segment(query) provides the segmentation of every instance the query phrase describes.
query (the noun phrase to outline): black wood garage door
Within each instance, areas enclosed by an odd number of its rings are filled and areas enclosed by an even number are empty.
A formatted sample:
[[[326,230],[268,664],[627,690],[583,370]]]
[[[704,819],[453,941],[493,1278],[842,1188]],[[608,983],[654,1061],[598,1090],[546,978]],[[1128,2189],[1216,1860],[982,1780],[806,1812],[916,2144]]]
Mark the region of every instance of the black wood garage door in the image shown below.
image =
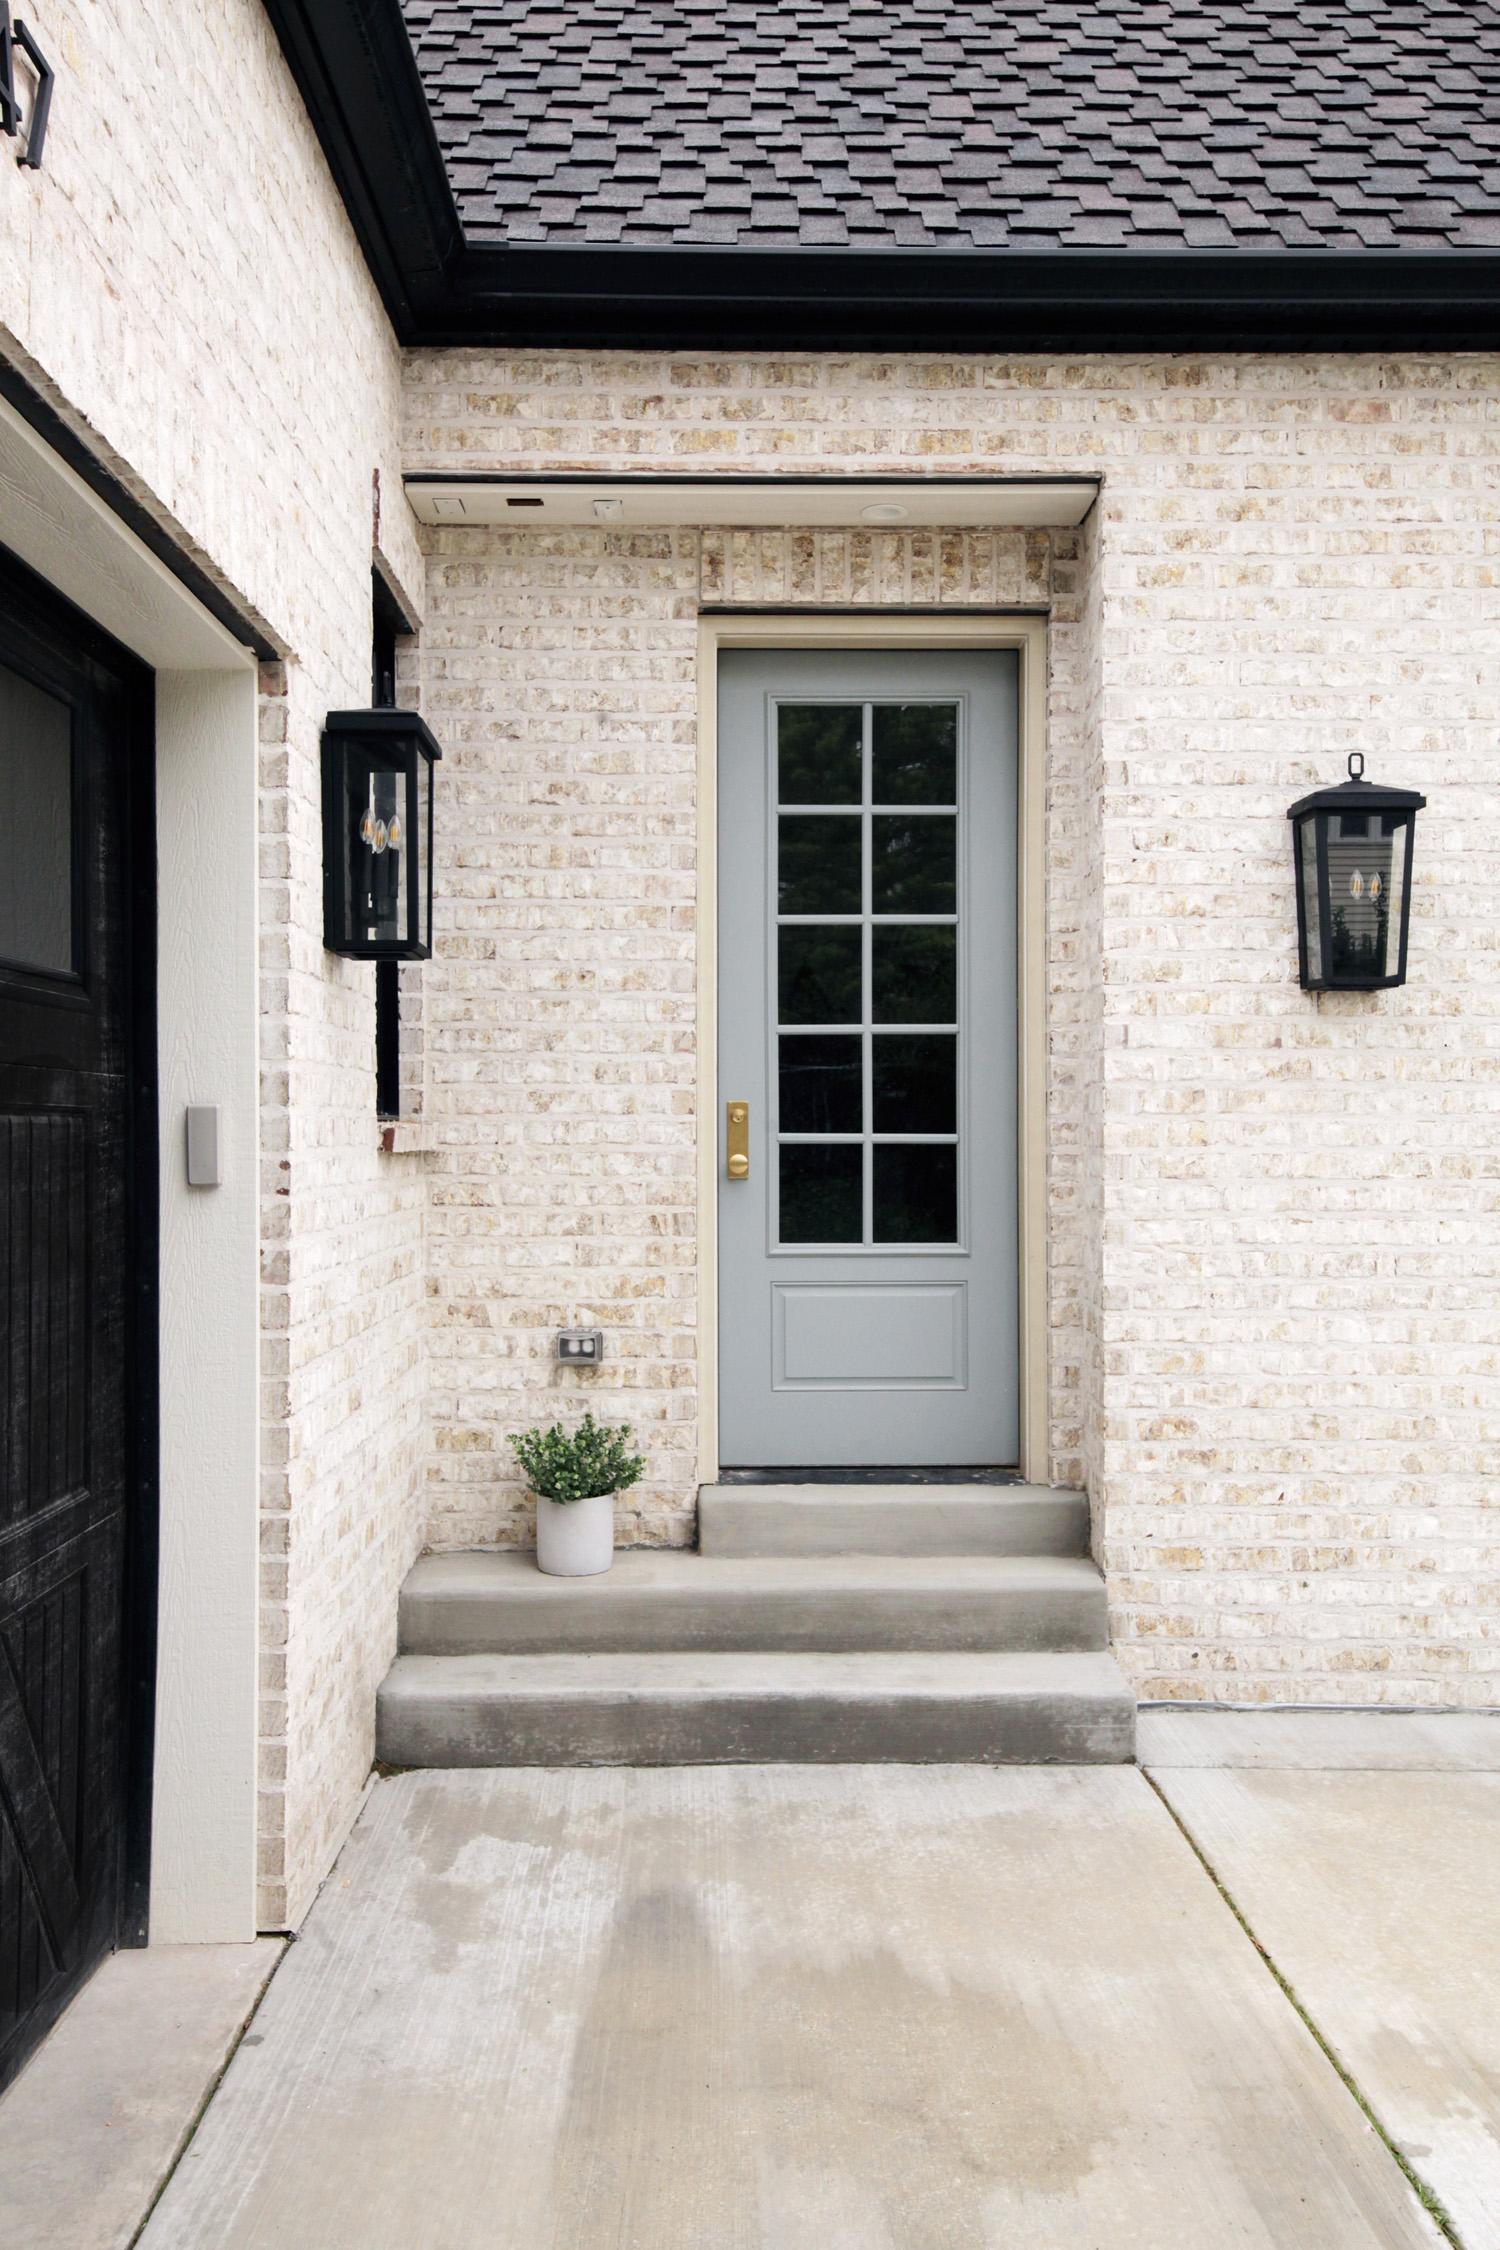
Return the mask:
[[[12,2075],[100,1957],[143,1932],[143,1793],[151,1635],[148,1429],[155,1415],[149,1343],[154,1324],[154,1132],[150,1008],[155,951],[150,928],[152,676],[0,552],[0,2085]]]

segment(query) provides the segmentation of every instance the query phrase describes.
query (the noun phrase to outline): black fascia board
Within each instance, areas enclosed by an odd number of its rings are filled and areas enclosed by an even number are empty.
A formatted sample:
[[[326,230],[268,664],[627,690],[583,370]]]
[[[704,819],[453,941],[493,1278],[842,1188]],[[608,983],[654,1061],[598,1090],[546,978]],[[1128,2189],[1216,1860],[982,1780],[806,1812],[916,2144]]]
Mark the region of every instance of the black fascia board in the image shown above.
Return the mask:
[[[540,246],[466,250],[447,303],[424,323],[424,342],[566,348],[925,350],[1494,350],[1500,346],[1500,254],[1485,252],[1206,252],[842,251]]]
[[[400,341],[423,341],[423,328],[450,300],[452,271],[464,252],[461,222],[397,0],[264,0],[266,11],[318,137],[365,257]]]

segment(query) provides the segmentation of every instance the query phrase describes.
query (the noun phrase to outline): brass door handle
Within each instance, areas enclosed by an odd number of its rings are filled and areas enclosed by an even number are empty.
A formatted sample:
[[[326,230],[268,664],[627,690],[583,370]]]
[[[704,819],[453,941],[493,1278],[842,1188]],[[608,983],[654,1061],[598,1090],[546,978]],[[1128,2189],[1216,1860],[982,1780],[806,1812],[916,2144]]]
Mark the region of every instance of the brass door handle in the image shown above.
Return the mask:
[[[727,1170],[730,1180],[745,1180],[749,1174],[749,1103],[732,1101],[727,1104]]]

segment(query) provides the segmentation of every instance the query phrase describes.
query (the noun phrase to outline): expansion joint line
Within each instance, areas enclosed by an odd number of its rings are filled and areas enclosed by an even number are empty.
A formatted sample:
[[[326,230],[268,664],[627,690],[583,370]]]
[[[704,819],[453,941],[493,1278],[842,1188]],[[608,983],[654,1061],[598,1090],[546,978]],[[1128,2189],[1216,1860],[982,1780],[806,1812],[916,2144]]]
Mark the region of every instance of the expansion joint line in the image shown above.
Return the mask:
[[[1146,1768],[1140,1767],[1142,1776],[1164,1807],[1271,1976],[1363,2114],[1369,2126],[1386,2147],[1425,2211],[1454,2250],[1464,2250],[1462,2239],[1439,2197],[1419,2176],[1408,2159],[1392,2139],[1362,2091],[1260,1939],[1179,1812]]]

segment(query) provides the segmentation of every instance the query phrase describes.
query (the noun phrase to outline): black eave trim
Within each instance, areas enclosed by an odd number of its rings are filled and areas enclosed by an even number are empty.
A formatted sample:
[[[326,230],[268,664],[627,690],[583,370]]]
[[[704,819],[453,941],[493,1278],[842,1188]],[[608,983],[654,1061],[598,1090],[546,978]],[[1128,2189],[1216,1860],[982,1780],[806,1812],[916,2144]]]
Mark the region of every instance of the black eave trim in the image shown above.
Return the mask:
[[[400,342],[425,341],[426,323],[449,299],[452,271],[464,250],[460,219],[397,0],[264,0],[269,16]]]
[[[1494,349],[1500,342],[1500,254],[1488,252],[1085,253],[568,248],[544,247],[466,251],[447,308],[423,340],[541,346],[943,351],[1290,349]]]

